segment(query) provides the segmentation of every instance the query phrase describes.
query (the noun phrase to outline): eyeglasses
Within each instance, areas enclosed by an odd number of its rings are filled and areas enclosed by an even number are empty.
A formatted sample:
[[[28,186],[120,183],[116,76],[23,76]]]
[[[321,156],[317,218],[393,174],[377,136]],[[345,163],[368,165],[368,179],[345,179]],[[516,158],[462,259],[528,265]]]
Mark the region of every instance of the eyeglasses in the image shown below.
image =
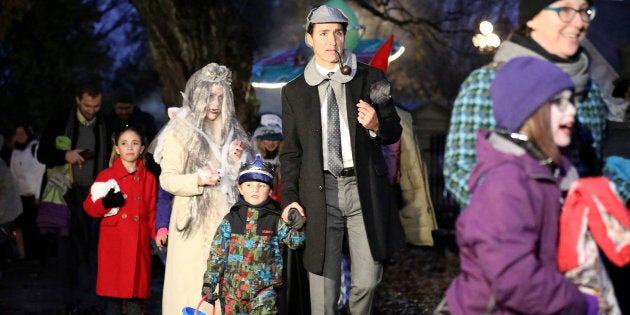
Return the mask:
[[[568,109],[570,105],[573,105],[573,96],[572,96],[568,98],[566,97],[561,97],[553,99],[549,101],[552,105],[556,106],[557,108],[560,112],[564,112]]]
[[[594,6],[588,7],[590,8],[575,9],[571,7],[556,7],[546,6],[543,10],[548,10],[555,11],[562,22],[567,23],[571,22],[574,18],[576,13],[578,13],[583,22],[589,22],[593,20],[596,14],[596,7]]]

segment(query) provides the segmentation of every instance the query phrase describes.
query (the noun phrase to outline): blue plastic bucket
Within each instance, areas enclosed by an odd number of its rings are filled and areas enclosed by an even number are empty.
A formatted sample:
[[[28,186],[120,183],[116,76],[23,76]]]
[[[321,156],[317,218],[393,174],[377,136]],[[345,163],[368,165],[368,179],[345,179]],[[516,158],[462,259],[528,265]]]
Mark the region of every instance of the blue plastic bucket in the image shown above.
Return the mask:
[[[196,309],[192,307],[186,307],[182,309],[183,315],[195,315],[195,313]],[[205,313],[201,311],[197,311],[197,315],[206,315]]]

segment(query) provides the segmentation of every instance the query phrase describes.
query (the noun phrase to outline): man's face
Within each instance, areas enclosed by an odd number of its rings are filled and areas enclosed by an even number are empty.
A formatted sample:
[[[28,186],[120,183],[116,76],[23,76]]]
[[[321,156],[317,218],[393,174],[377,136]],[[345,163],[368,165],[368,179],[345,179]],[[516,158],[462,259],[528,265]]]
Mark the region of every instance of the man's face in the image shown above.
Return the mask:
[[[113,105],[114,112],[117,117],[123,121],[127,121],[130,117],[133,111],[134,107],[134,105],[130,103],[122,102],[118,102]]]
[[[78,97],[75,98],[80,112],[87,120],[92,120],[99,111],[101,106],[102,94],[97,95],[99,96],[93,97],[85,93],[84,93],[80,98]]]
[[[313,48],[315,60],[320,66],[330,70],[334,69],[338,64],[338,59],[337,52],[342,53],[345,42],[345,35],[342,24],[338,23],[319,23],[313,25],[313,30],[312,34],[307,34],[306,37],[307,44]]]

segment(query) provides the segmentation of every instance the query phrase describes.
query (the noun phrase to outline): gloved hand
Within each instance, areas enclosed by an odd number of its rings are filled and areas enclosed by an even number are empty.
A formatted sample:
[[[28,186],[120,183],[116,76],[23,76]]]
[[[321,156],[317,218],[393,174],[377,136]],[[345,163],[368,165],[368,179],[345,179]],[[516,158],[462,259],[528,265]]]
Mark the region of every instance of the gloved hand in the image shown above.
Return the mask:
[[[304,225],[306,220],[304,216],[302,216],[296,208],[290,208],[288,215],[288,218],[287,225],[292,228],[296,230],[300,230]]]
[[[124,197],[122,193],[123,192],[114,192],[114,188],[111,188],[105,197],[103,197],[102,202],[104,209],[108,209],[116,207],[120,207],[124,205]]]
[[[211,284],[208,283],[204,283],[202,289],[202,297],[206,295],[206,302],[210,303],[210,304],[214,305],[216,300],[218,299],[218,294],[214,292],[214,289]]]

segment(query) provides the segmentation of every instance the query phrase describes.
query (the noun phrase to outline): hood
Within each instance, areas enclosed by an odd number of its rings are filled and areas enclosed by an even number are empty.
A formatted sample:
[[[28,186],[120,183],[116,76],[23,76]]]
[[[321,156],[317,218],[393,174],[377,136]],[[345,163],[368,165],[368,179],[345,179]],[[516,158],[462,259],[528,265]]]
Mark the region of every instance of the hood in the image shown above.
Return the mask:
[[[557,175],[547,166],[539,164],[539,161],[529,154],[521,147],[497,134],[486,130],[482,130],[477,133],[476,149],[477,153],[477,163],[470,176],[469,185],[471,194],[473,194],[479,184],[483,182],[484,175],[489,171],[505,163],[512,163],[520,165],[529,176],[534,179],[544,181],[551,181],[560,183],[566,173],[569,165],[563,162],[563,167],[558,169]]]

